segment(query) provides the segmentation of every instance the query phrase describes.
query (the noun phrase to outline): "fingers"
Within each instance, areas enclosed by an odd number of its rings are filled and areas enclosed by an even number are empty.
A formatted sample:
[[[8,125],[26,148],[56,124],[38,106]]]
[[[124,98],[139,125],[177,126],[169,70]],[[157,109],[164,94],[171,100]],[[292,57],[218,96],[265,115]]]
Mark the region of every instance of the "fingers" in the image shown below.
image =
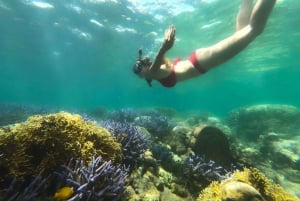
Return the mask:
[[[174,39],[176,31],[175,26],[174,25],[170,25],[169,27],[165,32],[165,39],[169,40]]]

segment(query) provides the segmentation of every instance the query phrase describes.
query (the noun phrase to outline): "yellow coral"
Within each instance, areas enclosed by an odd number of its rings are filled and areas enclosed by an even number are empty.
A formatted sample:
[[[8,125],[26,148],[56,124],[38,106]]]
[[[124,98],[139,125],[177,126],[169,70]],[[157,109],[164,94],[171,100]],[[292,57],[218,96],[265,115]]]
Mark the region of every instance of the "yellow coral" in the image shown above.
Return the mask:
[[[43,116],[39,115],[30,117],[26,122],[17,124],[10,127],[0,129],[0,151],[5,159],[9,162],[5,168],[9,169],[9,174],[20,175],[35,175],[43,169],[50,171],[58,165],[63,164],[71,158],[82,159],[87,163],[92,157],[101,155],[104,160],[111,160],[115,162],[121,161],[122,155],[121,146],[111,134],[105,129],[98,126],[93,122],[84,121],[80,115],[74,115],[64,112],[53,114]]]
[[[261,173],[258,169],[254,168],[244,168],[244,170],[242,171],[238,171],[234,172],[230,179],[239,181],[243,182],[252,186],[263,196],[265,200],[270,201],[298,201],[299,199],[294,196],[291,195],[285,191],[277,184],[276,184]],[[213,182],[206,188],[201,192],[197,200],[198,201],[220,201],[222,200],[221,195],[221,191],[222,185],[224,181],[222,182]]]

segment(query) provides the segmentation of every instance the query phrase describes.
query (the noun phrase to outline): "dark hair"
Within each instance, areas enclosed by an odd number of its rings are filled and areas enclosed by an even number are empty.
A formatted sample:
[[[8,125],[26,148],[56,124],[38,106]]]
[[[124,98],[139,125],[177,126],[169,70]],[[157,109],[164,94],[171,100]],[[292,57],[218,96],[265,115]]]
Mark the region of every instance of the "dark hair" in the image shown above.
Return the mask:
[[[142,70],[142,69],[151,65],[153,63],[150,60],[150,58],[146,56],[147,57],[143,57],[142,54],[142,49],[140,48],[138,52],[139,53],[139,57],[136,61],[133,67],[133,71],[135,74],[139,74]],[[150,79],[146,79],[147,82],[150,87],[152,86],[151,84],[152,80]]]

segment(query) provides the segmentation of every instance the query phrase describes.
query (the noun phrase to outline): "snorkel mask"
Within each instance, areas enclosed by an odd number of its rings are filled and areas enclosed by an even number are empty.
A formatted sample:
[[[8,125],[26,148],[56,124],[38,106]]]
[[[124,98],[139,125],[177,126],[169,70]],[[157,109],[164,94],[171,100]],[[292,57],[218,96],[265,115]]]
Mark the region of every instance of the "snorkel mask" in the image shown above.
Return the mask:
[[[142,49],[139,49],[138,54],[139,52],[139,59],[137,59],[133,67],[133,71],[135,74],[139,74],[145,66],[146,67],[147,67],[151,65],[151,61],[150,61],[149,57],[143,57],[142,54]]]
[[[143,57],[142,49],[140,48],[138,52],[139,56],[139,57],[136,61],[133,67],[133,71],[135,74],[139,74],[142,70],[143,68],[148,67],[152,64],[152,63],[149,58],[150,57]],[[152,83],[151,85],[152,80],[150,79],[146,79],[147,82],[150,87],[152,87]]]

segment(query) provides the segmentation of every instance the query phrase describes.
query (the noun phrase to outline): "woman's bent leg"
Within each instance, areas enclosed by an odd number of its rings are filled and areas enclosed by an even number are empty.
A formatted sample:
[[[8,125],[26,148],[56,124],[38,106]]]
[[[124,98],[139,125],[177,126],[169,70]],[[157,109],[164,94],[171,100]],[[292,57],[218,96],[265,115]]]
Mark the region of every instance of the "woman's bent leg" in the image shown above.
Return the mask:
[[[277,0],[258,0],[255,5],[251,14],[250,20],[249,24],[229,37],[210,47],[196,50],[197,58],[199,64],[206,70],[208,70],[216,66],[225,62],[230,59],[236,55],[249,45],[258,35],[262,33],[263,30],[269,16],[276,1]]]

